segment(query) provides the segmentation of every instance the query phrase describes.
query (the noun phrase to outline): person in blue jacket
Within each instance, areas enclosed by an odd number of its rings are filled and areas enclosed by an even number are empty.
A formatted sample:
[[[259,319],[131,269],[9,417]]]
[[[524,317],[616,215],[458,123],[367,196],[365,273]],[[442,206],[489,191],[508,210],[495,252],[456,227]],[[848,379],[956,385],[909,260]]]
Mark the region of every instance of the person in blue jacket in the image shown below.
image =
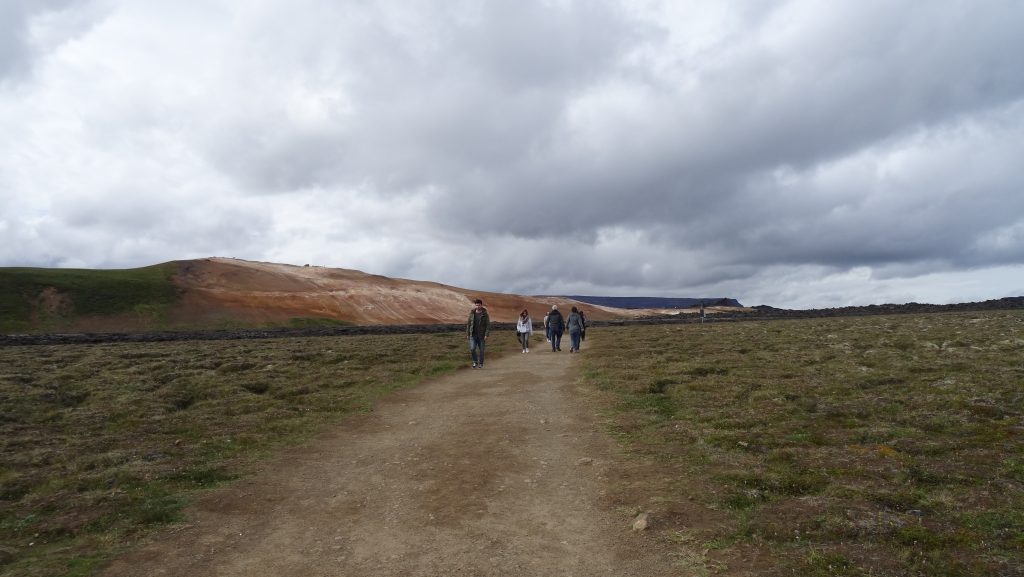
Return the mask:
[[[573,306],[567,320],[566,324],[570,335],[571,341],[570,353],[579,352],[580,348],[582,334],[585,326],[584,318],[575,306]]]

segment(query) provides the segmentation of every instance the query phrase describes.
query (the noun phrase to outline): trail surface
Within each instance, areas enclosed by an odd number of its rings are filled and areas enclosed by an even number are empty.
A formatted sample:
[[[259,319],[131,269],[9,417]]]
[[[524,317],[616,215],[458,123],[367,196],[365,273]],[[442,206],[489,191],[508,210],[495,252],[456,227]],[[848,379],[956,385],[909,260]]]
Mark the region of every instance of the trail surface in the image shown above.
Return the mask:
[[[205,576],[273,577],[360,576],[640,576],[674,575],[670,561],[652,538],[632,530],[629,512],[614,509],[604,497],[617,451],[576,389],[576,356],[544,350],[543,341],[530,353],[489,359],[485,370],[466,370],[387,397],[371,414],[354,417],[306,446],[277,457],[254,476],[207,495],[188,511],[189,523],[156,537],[145,548],[113,562],[104,574],[108,577]]]

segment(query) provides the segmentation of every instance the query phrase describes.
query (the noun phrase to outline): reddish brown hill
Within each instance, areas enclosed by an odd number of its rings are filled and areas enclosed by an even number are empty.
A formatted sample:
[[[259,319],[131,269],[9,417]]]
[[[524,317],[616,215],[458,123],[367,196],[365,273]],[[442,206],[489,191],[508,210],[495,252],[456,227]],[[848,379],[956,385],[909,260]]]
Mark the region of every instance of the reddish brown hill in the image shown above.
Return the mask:
[[[390,324],[463,323],[474,298],[482,298],[495,322],[513,322],[521,310],[526,307],[538,322],[553,303],[563,310],[574,305],[581,306],[592,319],[628,318],[637,316],[638,312],[597,306],[559,298],[535,297],[475,291],[428,282],[389,278],[353,270],[256,262],[223,258],[180,261],[175,281],[182,292],[182,302],[171,315],[173,324],[197,326],[228,322],[245,325],[286,322],[296,318],[328,318],[361,325]]]

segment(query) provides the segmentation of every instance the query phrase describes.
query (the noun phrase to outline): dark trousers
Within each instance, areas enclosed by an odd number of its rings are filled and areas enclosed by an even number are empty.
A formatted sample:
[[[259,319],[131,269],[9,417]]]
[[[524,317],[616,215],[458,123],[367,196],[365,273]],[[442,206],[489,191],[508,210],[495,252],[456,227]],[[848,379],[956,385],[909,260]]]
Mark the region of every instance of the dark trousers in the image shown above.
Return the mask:
[[[550,335],[551,337],[552,351],[560,350],[560,343],[563,333],[562,331],[552,330]]]

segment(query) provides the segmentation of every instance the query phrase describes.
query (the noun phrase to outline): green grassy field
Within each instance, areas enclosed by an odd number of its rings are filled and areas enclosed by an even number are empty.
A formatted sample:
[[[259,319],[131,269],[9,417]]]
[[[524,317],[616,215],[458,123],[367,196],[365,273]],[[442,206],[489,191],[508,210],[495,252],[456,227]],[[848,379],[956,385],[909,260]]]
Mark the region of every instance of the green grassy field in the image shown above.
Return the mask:
[[[177,268],[172,262],[137,269],[105,270],[22,268],[0,268],[0,333],[7,333],[59,329],[80,316],[92,316],[125,315],[137,318],[148,326],[160,326],[168,309],[176,302],[177,292],[171,280]],[[41,293],[51,288],[67,299],[46,303],[39,302]]]
[[[813,576],[837,575],[964,576],[1024,575],[1024,313],[1018,311],[639,327],[594,331],[583,354],[586,382],[607,394],[614,431],[633,454],[649,466],[638,507],[652,509],[674,539],[706,553],[686,561],[693,574],[713,574],[737,559],[757,560],[758,574]],[[621,493],[637,492],[635,479]]]
[[[299,442],[349,413],[369,410],[378,396],[464,366],[468,359],[462,335],[448,334],[302,338],[294,339],[9,347],[0,350],[0,575],[25,577],[93,574],[103,561],[154,528],[178,520],[183,507],[196,492],[245,475],[253,463],[281,446]],[[496,339],[490,350],[497,355],[514,340]]]
[[[1024,332],[1024,313],[1017,311],[757,322],[593,328],[581,356],[582,382],[604,402],[612,429],[646,474],[617,482],[614,491],[654,514],[656,534],[686,546],[676,562],[693,576],[728,572],[730,562],[757,560],[758,575],[1024,575]],[[286,445],[300,442],[350,413],[368,410],[381,394],[466,365],[462,335],[438,334],[0,348],[0,576],[91,575],[108,558],[150,531],[180,519],[182,508],[200,491],[245,475],[259,459]],[[490,341],[492,354],[515,348],[512,334]]]

